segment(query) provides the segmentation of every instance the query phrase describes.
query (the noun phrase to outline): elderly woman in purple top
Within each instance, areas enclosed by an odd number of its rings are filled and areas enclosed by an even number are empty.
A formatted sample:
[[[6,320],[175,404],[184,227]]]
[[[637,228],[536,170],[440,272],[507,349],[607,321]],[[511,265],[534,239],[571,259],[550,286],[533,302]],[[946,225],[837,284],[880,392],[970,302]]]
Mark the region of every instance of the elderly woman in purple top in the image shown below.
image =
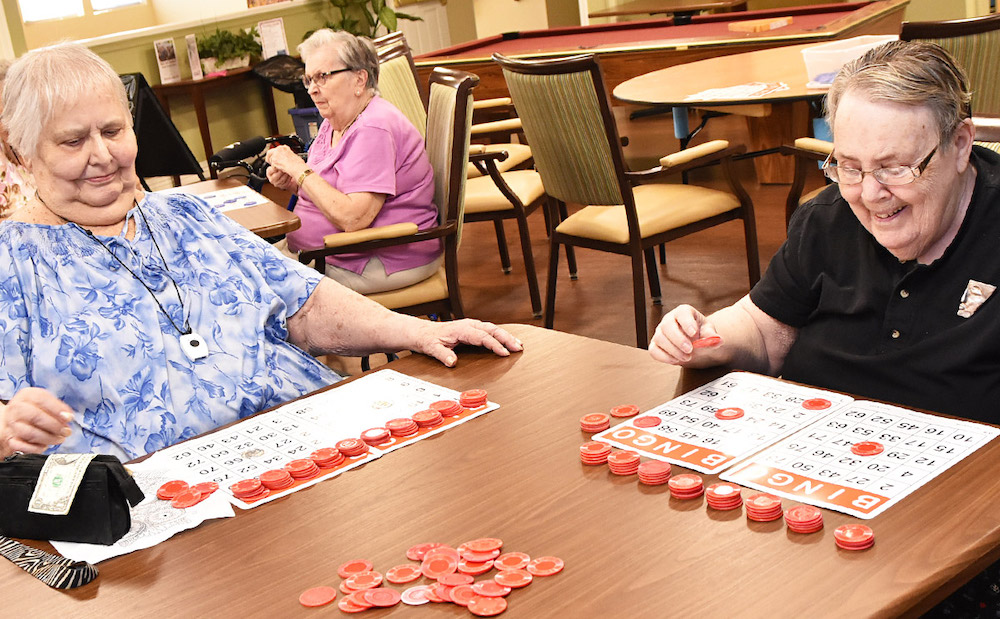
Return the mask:
[[[377,95],[379,65],[375,49],[370,40],[347,33],[320,29],[298,47],[305,64],[304,83],[324,120],[305,163],[287,147],[277,147],[267,154],[269,182],[280,188],[297,192],[299,199],[295,212],[303,222],[301,228],[287,236],[290,251],[322,247],[324,235],[404,222],[416,223],[420,230],[436,226],[438,211],[433,202],[434,188],[432,170],[420,133],[397,108]],[[439,239],[379,250],[369,253],[328,256],[326,274],[360,293],[371,293],[402,288],[427,278],[437,270],[443,258]]]

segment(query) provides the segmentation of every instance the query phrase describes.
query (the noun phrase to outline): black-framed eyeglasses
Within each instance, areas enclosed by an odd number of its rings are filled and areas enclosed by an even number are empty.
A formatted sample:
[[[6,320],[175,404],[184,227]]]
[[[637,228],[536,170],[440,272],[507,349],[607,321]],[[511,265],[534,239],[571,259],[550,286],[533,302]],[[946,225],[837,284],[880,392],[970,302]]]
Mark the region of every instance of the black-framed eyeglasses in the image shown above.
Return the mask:
[[[909,184],[915,181],[928,166],[931,160],[940,146],[940,142],[918,165],[904,165],[884,167],[871,170],[864,170],[842,166],[834,162],[832,152],[823,163],[822,168],[826,176],[838,184],[847,185],[856,185],[862,182],[866,174],[872,175],[879,184],[890,186],[897,186]]]
[[[354,70],[349,67],[318,73],[312,76],[307,75],[303,75],[302,82],[307,89],[314,83],[319,87],[323,86],[329,77],[344,72]]]

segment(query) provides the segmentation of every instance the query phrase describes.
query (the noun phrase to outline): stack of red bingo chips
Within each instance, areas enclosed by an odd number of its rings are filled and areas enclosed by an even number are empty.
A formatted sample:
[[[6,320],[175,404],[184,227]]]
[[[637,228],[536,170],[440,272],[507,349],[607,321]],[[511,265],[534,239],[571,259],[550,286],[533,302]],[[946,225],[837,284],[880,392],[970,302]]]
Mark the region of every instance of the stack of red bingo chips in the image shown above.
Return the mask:
[[[473,389],[461,392],[459,401],[462,407],[469,409],[475,409],[484,406],[487,402],[487,391],[483,389]]]
[[[439,411],[432,409],[427,409],[416,413],[411,417],[417,424],[421,428],[425,428],[434,427],[443,423],[443,417]]]
[[[259,479],[255,478],[252,479],[242,480],[235,483],[230,486],[230,490],[235,497],[247,502],[251,502],[269,496],[270,490],[263,485]]]
[[[761,493],[747,498],[744,502],[747,518],[754,521],[763,522],[769,522],[780,519],[783,515],[783,512],[780,498],[771,494]]]
[[[294,480],[289,471],[285,469],[267,470],[259,475],[259,480],[261,484],[269,490],[278,491],[289,487],[293,484]]]
[[[589,441],[580,446],[580,457],[582,462],[587,465],[602,465],[608,463],[608,457],[611,453],[612,449],[610,445],[597,441]]]
[[[351,457],[360,456],[368,451],[368,446],[363,440],[359,439],[349,438],[337,442],[336,447],[344,456]]]
[[[730,483],[722,482],[709,486],[706,491],[706,500],[710,508],[722,511],[736,509],[743,504],[742,496],[740,487]]]
[[[399,418],[386,421],[386,427],[390,432],[393,437],[406,437],[414,435],[419,431],[419,426],[416,421],[410,418]]]
[[[788,509],[785,513],[785,521],[788,529],[793,532],[807,534],[817,532],[823,528],[823,516],[821,510],[815,507],[808,505],[801,505]]]
[[[636,416],[639,412],[638,406],[632,405],[620,405],[612,408],[610,411],[611,416],[621,418]]]
[[[367,429],[361,435],[361,440],[368,445],[375,446],[389,442],[391,439],[390,431],[386,428],[382,427]]]
[[[640,464],[638,468],[638,475],[640,483],[647,485],[662,485],[668,483],[671,475],[671,467],[669,463],[664,462],[657,460],[649,460]]]
[[[580,420],[581,429],[585,432],[592,433],[600,432],[609,428],[610,428],[610,416],[604,413],[593,413],[582,416]]]
[[[693,474],[681,474],[670,478],[668,482],[670,488],[671,496],[677,499],[691,499],[696,498],[702,495],[704,491],[703,481],[700,476]]]
[[[640,462],[640,458],[638,454],[634,452],[621,450],[622,451],[616,451],[610,454],[607,459],[608,466],[611,472],[616,475],[625,476],[633,475],[637,473]]]
[[[183,509],[196,505],[213,493],[218,488],[218,484],[214,482],[203,482],[191,486],[182,480],[172,480],[161,485],[156,494],[160,500],[170,501],[172,508]]]
[[[433,401],[428,408],[436,410],[444,417],[455,417],[462,413],[463,407],[460,403],[449,400]]]
[[[870,527],[860,524],[848,524],[837,527],[834,531],[835,544],[840,548],[847,550],[864,550],[873,546],[875,541],[873,531]]]
[[[320,469],[335,467],[345,460],[345,457],[337,448],[319,448],[311,454],[310,457]]]
[[[314,478],[320,474],[320,470],[317,464],[312,459],[306,458],[293,460],[284,466],[295,480],[305,480]]]
[[[174,480],[163,483],[156,492],[157,497],[161,500],[169,501],[176,497],[179,494],[189,489],[189,484],[182,480]]]

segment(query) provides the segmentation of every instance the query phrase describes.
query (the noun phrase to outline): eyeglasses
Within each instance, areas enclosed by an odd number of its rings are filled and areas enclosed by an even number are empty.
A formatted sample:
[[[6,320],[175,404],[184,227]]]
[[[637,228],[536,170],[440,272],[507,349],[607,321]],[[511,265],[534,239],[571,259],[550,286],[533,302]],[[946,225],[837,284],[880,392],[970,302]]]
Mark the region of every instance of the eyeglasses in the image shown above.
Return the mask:
[[[927,167],[938,149],[939,143],[918,165],[904,165],[879,168],[872,170],[864,170],[841,166],[833,161],[833,152],[829,155],[822,165],[822,169],[827,177],[841,185],[856,185],[862,182],[866,174],[871,174],[879,184],[890,186],[897,186],[909,184],[915,181]]]
[[[319,87],[323,86],[329,77],[344,72],[354,70],[349,67],[345,67],[340,69],[318,73],[312,76],[303,75],[302,82],[307,89],[314,83]]]

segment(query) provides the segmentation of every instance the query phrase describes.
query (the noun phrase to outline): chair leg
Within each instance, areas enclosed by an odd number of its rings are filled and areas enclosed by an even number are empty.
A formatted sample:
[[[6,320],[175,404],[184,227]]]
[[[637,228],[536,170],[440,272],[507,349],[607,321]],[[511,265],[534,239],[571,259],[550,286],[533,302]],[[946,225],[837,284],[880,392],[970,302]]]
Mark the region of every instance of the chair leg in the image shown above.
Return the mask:
[[[643,274],[643,256],[641,251],[637,251],[631,255],[636,331],[636,335],[637,347],[643,348],[648,344],[647,335],[647,326]]]
[[[567,244],[566,247],[567,261],[570,279],[574,281],[578,279],[577,268],[577,264],[575,256],[575,250],[573,246]],[[558,200],[559,220],[560,222],[568,217],[568,211],[565,202]]]
[[[521,245],[526,276],[529,289],[529,293],[533,317],[538,318],[542,317],[542,308],[539,288],[529,233],[527,217],[523,209],[518,209],[516,218]]]
[[[554,233],[550,241],[549,262],[549,267],[547,279],[547,291],[544,315],[544,323],[545,327],[551,329],[554,325],[554,315],[559,255],[559,244],[555,239]]]
[[[503,225],[503,221],[499,219],[493,220],[496,234],[502,269],[504,274],[510,274],[512,269]]]
[[[647,275],[652,302],[657,305],[661,305],[661,291],[658,268],[656,263],[655,248],[651,247],[643,251],[645,258]]]
[[[744,227],[750,285],[752,287],[760,280],[760,270],[759,251],[754,218],[751,216],[744,218]]]
[[[665,265],[666,263],[666,244],[664,243],[659,245],[659,260],[660,264]]]

